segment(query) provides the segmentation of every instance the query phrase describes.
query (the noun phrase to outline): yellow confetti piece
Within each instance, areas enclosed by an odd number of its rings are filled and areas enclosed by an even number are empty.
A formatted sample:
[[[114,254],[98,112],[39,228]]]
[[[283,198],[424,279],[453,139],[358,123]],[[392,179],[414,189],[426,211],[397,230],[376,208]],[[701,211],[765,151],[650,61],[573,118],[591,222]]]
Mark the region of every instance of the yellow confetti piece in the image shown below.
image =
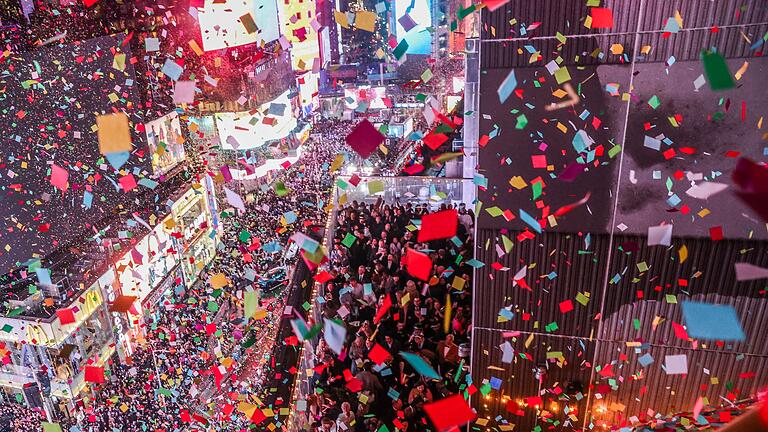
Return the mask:
[[[457,276],[454,276],[452,283],[452,287],[458,290],[463,290],[465,285],[466,281],[465,279]]]
[[[342,154],[338,154],[335,158],[331,165],[328,172],[332,173],[337,170],[342,166],[344,161],[344,157]]]
[[[550,227],[555,227],[558,225],[555,217],[553,216],[555,215],[548,215],[547,219]]]
[[[201,56],[205,53],[204,52],[196,42],[195,40],[191,40],[187,43],[193,51],[194,51],[196,55]]]
[[[558,84],[562,84],[571,80],[571,76],[566,66],[564,66],[555,71],[554,76]]]
[[[744,61],[743,65],[738,69],[734,76],[737,81],[740,80],[748,68],[750,62]]]
[[[620,55],[624,53],[624,48],[622,44],[612,44],[610,48],[611,53],[615,55]]]
[[[655,331],[658,325],[664,321],[664,318],[663,318],[659,316],[655,316],[653,321],[652,324],[652,330],[654,330]]]
[[[529,348],[529,347],[532,342],[534,338],[534,336],[533,334],[529,334],[528,338],[526,339],[525,344],[524,343],[526,349]]]
[[[520,176],[514,176],[509,180],[509,184],[519,190],[523,189],[527,187],[527,184],[524,179]]]
[[[683,29],[683,20],[679,11],[675,11],[674,18],[676,21],[680,29]]]
[[[678,253],[679,259],[681,264],[685,262],[687,260],[688,254],[688,250],[687,248],[684,244],[683,247],[682,245],[678,251]]]

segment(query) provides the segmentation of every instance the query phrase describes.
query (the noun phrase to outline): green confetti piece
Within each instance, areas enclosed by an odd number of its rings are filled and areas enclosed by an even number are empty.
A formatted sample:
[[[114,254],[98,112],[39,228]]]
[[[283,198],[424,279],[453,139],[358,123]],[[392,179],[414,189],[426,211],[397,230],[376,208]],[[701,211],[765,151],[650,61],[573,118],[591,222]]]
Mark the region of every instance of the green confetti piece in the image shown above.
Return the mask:
[[[524,114],[520,114],[517,118],[516,128],[517,130],[521,130],[525,128],[528,123],[528,119],[527,118]]]
[[[651,97],[648,102],[648,105],[654,109],[657,109],[660,104],[660,100],[657,95],[655,95]]]
[[[497,217],[503,214],[503,212],[499,207],[495,206],[494,207],[486,208],[485,211],[490,215],[493,217]]]
[[[701,58],[704,68],[704,72],[710,87],[713,91],[729,89],[734,87],[735,85],[727,64],[724,58],[720,53],[703,50],[701,53]]]
[[[473,12],[475,11],[475,5],[473,4],[471,5],[465,9],[460,7],[458,12],[456,17],[460,20],[462,20]]]
[[[608,154],[610,158],[614,158],[615,156],[621,152],[622,148],[621,146],[617,145],[612,147],[608,150]]]
[[[407,51],[409,47],[409,45],[405,38],[397,45],[397,47],[393,50],[393,54],[395,58],[399,60],[404,56]]]
[[[537,182],[532,184],[532,190],[533,194],[532,199],[535,200],[541,196],[542,192],[542,182]]]
[[[585,306],[587,305],[589,301],[589,297],[588,297],[582,293],[577,293],[575,300],[582,305]]]
[[[345,237],[341,242],[345,247],[350,248],[354,243],[357,239],[357,237],[350,233],[347,233]]]

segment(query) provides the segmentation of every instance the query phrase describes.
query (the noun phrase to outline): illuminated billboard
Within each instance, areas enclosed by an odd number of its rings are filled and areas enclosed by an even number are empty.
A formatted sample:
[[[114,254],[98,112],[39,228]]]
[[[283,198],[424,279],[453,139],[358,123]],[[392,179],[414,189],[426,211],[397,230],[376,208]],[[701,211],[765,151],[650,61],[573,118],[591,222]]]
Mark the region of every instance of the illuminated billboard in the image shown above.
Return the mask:
[[[367,109],[382,109],[387,108],[384,99],[386,96],[386,88],[383,87],[360,86],[356,88],[344,88],[345,103],[346,109],[357,109],[362,104],[367,105]]]
[[[305,115],[308,115],[318,107],[319,103],[319,79],[320,75],[311,72],[307,72],[297,78],[300,100],[302,111]]]
[[[431,10],[431,5],[430,0],[395,0],[396,30],[396,35],[398,43],[404,39],[408,42],[407,54],[418,54],[427,55],[431,54],[431,50],[432,38],[431,33],[426,29],[432,26]]]
[[[314,1],[306,0],[280,0],[279,7],[282,28],[281,32],[291,44],[290,51],[293,70],[302,71],[312,70],[316,58],[320,59],[320,44],[317,30],[320,24],[317,24]]]
[[[287,137],[297,125],[297,120],[293,117],[291,101],[289,97],[289,91],[286,91],[272,102],[261,105],[258,110],[239,112],[224,112],[215,114],[217,128],[221,141],[222,148],[226,150],[245,150],[260,147],[271,141],[277,140]]]
[[[164,230],[164,223],[160,223],[119,260],[114,264],[118,271],[118,277],[123,295],[136,296],[140,301],[144,299],[174,267],[177,263],[175,254],[166,252],[172,245],[171,236]]]
[[[185,159],[184,140],[181,130],[178,114],[174,111],[164,116],[145,124],[145,131],[147,138],[151,159],[152,168],[155,175],[165,174]]]
[[[202,35],[203,49],[209,51],[245,45],[254,43],[270,42],[279,39],[279,32],[276,0],[205,0],[204,8],[198,8],[198,19]]]

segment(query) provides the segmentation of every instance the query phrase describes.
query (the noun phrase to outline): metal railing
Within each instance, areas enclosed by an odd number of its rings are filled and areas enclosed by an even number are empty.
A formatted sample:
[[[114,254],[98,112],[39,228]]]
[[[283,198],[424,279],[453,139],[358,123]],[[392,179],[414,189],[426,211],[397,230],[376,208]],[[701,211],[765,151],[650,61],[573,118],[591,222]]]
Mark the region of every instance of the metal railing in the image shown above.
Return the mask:
[[[348,183],[346,188],[335,187],[333,194],[334,204],[338,202],[339,198],[346,193],[346,202],[356,201],[370,203],[376,202],[380,198],[389,203],[402,203],[438,205],[442,204],[470,203],[474,201],[474,186],[471,179],[457,178],[433,177],[365,177],[355,186],[349,184],[350,176],[338,177]],[[370,194],[371,187],[383,189],[379,192]]]

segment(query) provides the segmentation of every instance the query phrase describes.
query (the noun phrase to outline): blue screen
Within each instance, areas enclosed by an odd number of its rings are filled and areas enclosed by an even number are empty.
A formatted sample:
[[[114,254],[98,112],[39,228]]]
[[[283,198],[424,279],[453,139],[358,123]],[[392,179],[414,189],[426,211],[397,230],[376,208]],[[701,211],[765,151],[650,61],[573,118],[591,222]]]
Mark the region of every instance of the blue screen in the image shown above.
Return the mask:
[[[395,10],[397,19],[396,32],[398,43],[405,38],[409,45],[406,54],[420,54],[427,55],[431,53],[431,33],[425,29],[432,26],[430,0],[395,0]],[[407,13],[417,25],[406,32],[399,20]]]

